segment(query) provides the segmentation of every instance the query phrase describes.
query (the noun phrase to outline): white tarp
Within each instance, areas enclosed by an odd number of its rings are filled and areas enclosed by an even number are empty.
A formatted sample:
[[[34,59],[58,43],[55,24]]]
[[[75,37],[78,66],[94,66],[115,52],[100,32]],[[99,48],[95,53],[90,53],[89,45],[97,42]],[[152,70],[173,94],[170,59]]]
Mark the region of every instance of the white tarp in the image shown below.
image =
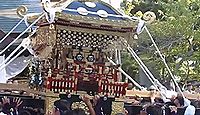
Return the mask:
[[[32,56],[31,55],[27,57],[23,56],[21,56],[17,58],[9,64],[6,68],[6,78],[10,79],[11,78],[17,75],[23,71],[27,66],[28,65],[30,60]]]
[[[27,66],[28,65],[30,60],[32,56],[31,55],[27,57],[23,56],[21,56],[17,58],[9,64],[3,69],[2,70],[0,73],[1,78],[0,79],[0,83],[6,83],[7,80],[17,75],[23,71]],[[5,58],[4,56],[0,56],[0,63],[1,63],[3,62]]]
[[[6,72],[5,68],[1,70],[0,73],[1,78],[0,79],[0,83],[6,83],[7,79],[6,76]],[[4,56],[0,56],[0,63],[3,63],[4,59],[5,61],[5,56],[3,55]],[[2,64],[2,66],[3,66],[3,65]]]

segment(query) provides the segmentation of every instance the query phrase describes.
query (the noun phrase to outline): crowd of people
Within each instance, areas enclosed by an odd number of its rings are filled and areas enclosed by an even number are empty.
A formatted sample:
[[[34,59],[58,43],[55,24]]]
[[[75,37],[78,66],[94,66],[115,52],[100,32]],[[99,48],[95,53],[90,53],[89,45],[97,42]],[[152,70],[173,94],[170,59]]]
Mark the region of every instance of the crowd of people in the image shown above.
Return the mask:
[[[131,103],[125,104],[125,108],[127,108],[129,112],[129,114],[127,115],[200,115],[200,98],[192,99],[188,99],[183,95],[172,90],[167,90],[164,86],[164,91],[162,90],[163,86],[158,87],[158,90],[155,86],[151,85],[147,90],[148,90],[151,92],[150,99],[140,98],[136,97],[132,100],[135,100]],[[183,90],[183,94],[191,94],[198,95],[199,93],[196,89],[200,88],[197,86],[196,85],[195,89],[191,83],[188,83]],[[135,90],[133,86],[134,85],[130,83],[128,86],[128,90]],[[158,92],[162,94],[161,95],[160,97],[156,97],[156,95]],[[135,109],[137,109],[138,107],[138,110]]]
[[[193,102],[198,101],[199,103],[199,100],[189,100],[186,98],[180,95],[173,96],[169,99],[163,98],[157,98],[156,95],[156,88],[150,86],[149,90],[151,93],[150,99],[148,98],[135,97],[131,99],[133,101],[129,102],[125,102],[124,105],[124,111],[120,113],[115,114],[118,115],[200,115],[200,111],[197,108],[199,107]],[[58,100],[54,103],[55,107],[53,111],[54,112],[49,113],[49,115],[87,115],[87,111],[90,115],[111,115],[112,111],[112,100],[109,100],[108,97],[102,97],[96,96],[91,100],[88,95],[87,97],[86,95],[82,97],[82,101],[85,102],[85,103],[88,108],[88,112],[87,110],[78,108],[74,109],[71,108],[72,104],[73,103],[68,100],[62,99]]]
[[[186,98],[180,94],[172,93],[170,98],[162,97],[164,96],[158,97],[156,95],[158,91],[157,90],[154,86],[152,86],[147,89],[151,92],[151,96],[148,98],[135,97],[131,97],[131,102],[128,98],[124,103],[124,111],[116,114],[117,115],[200,115],[200,109],[198,109],[200,106],[200,99],[190,100]],[[86,115],[88,111],[89,115],[111,115],[113,109],[112,108],[112,101],[107,101],[109,100],[104,98],[106,97],[93,96],[95,97],[91,100],[87,97],[89,96],[84,96],[83,98],[82,96],[82,101],[86,104],[88,108],[87,112],[83,109],[77,108],[79,109],[71,109],[72,104],[68,101],[62,99],[57,101],[54,103],[55,107],[54,111],[50,114],[48,115]],[[199,93],[194,91],[192,85],[188,84],[186,89],[183,91],[186,93],[190,93],[192,94]],[[134,85],[130,84],[129,84],[127,90],[132,90]]]
[[[20,98],[22,97],[14,96],[5,96],[1,98],[0,105],[0,115],[45,115],[44,106],[42,105],[44,102],[43,100],[41,103],[37,101],[41,101],[42,100],[27,98],[26,96],[27,100]],[[25,98],[24,96],[23,98]]]
[[[168,98],[162,96],[160,97],[157,96],[158,90],[157,92],[158,89],[153,86],[150,86],[147,90],[151,93],[150,97],[145,97],[147,98],[137,96],[133,97],[127,97],[127,101],[125,98],[124,105],[120,105],[124,107],[124,108],[123,112],[120,112],[115,115],[200,115],[200,102],[200,98],[198,98],[194,100],[190,100],[184,97],[178,93],[177,95],[170,93],[172,97]],[[112,103],[114,99],[111,98],[106,96],[102,97],[101,97],[97,95],[95,96],[84,95],[82,96],[76,97],[75,102],[71,97],[71,99],[60,97],[60,99],[54,102],[54,107],[51,111],[46,114],[48,115],[102,115],[111,115],[114,108],[112,108]],[[23,106],[25,105],[22,99],[17,97],[7,98],[9,97],[3,96],[0,102],[0,115],[45,115],[45,113],[44,108],[39,107]],[[199,93],[195,91],[192,85],[193,84],[188,84],[185,89],[184,93],[196,94]],[[81,107],[73,108],[73,103],[78,101],[79,102],[83,102],[85,107],[85,108]],[[135,90],[133,86],[134,85],[130,83],[127,88],[127,90]],[[37,102],[33,100],[28,103],[37,103]]]
[[[83,102],[85,103],[80,106],[86,106],[85,108],[83,107],[76,107],[74,108],[72,104],[75,103],[71,100],[70,100],[62,98],[54,102],[54,105],[55,107],[52,112],[49,112],[49,115],[89,115],[111,115],[112,111],[112,99],[110,99],[107,97],[101,97],[97,95],[95,96],[91,99],[91,96],[87,95],[84,95],[80,97],[79,96],[80,100],[78,100]],[[75,100],[77,100],[76,98]]]

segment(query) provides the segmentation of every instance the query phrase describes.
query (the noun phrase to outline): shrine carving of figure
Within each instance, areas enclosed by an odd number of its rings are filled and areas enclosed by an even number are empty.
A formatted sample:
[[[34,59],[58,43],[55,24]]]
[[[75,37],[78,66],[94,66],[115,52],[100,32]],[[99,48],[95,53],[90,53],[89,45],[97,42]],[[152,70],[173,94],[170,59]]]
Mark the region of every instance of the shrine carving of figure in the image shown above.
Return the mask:
[[[99,52],[99,53],[96,63],[104,63],[105,62],[104,53],[103,52]]]

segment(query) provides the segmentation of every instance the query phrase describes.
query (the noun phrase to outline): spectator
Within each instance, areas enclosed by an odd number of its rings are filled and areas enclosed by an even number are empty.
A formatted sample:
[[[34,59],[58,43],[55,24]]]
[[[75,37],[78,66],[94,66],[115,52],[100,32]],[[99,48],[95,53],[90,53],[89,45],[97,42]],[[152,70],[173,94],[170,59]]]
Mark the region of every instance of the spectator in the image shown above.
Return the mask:
[[[22,102],[20,98],[13,98],[12,100],[9,98],[5,96],[5,97],[2,98],[2,103],[3,107],[2,108],[2,112],[8,115],[13,115],[14,113],[14,115],[18,114],[18,113],[19,109],[18,111],[20,105],[21,105],[23,101]]]
[[[84,95],[82,98],[83,102],[84,101],[88,108],[90,113],[90,115],[96,115],[91,102],[90,101],[89,96],[88,95]]]
[[[188,99],[184,98],[181,96],[177,96],[174,101],[175,106],[169,106],[171,111],[173,115],[179,115],[178,110],[177,112],[177,108],[185,108],[185,110],[184,115],[195,115],[195,107],[191,105],[191,103]]]
[[[7,115],[3,113],[3,105],[0,101],[0,115]]]
[[[148,107],[147,107],[146,111],[148,115],[163,115],[162,109],[161,106],[157,105],[152,105]]]

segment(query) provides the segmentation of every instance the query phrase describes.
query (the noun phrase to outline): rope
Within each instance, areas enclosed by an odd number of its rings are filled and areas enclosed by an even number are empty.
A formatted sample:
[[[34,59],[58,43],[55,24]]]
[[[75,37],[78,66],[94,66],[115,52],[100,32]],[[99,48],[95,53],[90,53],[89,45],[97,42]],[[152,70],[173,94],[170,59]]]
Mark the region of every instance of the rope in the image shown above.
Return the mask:
[[[17,58],[16,56],[18,56],[22,53],[27,49],[27,45],[26,47],[23,46],[24,45],[27,43],[22,43],[26,40],[23,40],[21,44],[6,58],[4,62],[0,64],[0,68],[1,66],[0,70],[1,70],[7,66],[10,62],[16,58]],[[46,12],[42,12],[44,13],[40,13],[42,14],[30,25],[18,36],[10,43],[0,52],[0,55],[3,53],[13,44],[26,32],[35,24],[44,16],[46,15]],[[24,16],[24,18],[20,20],[17,24],[17,25],[14,26],[9,32],[0,42],[0,43],[4,41],[19,25],[20,24],[21,24],[24,19],[27,26],[27,16],[30,14],[26,14],[28,15]],[[7,63],[6,62],[19,50],[22,46],[24,47],[24,49],[18,53],[18,54]],[[33,31],[32,34],[27,37],[29,40],[29,36],[30,37],[37,31]],[[49,21],[48,18],[47,20]]]
[[[0,65],[0,67],[4,65],[8,60],[10,60],[11,57],[22,47],[27,43],[24,42],[28,42],[24,40],[28,38],[28,39],[37,31],[33,31],[28,37],[24,39],[20,45],[18,46],[17,47],[4,61],[4,63],[3,61]]]
[[[2,63],[0,67],[0,71],[3,69],[14,60],[27,49],[30,44],[31,41],[29,37],[28,37],[24,39],[23,39],[22,43],[18,46],[19,47],[15,49],[18,49],[22,47],[24,48],[11,59],[8,61],[9,58],[8,58]],[[15,54],[13,52],[16,52],[17,50],[14,51],[9,55],[9,57],[12,56],[11,54]],[[4,64],[6,65],[3,65]]]
[[[158,91],[159,91],[162,97],[167,97],[165,96],[164,96],[160,89],[159,90],[158,85],[163,88],[164,87],[153,75],[141,60],[130,46],[127,47],[127,48],[132,55],[133,57],[139,65],[147,77],[155,87],[157,90]]]
[[[35,24],[46,14],[42,13],[41,16],[38,17],[30,26],[26,29],[18,36],[16,36],[18,37],[14,39],[16,40],[14,40],[3,49],[0,53],[0,55],[4,52],[13,44],[26,32]]]
[[[5,37],[0,40],[0,44],[13,32],[24,20],[25,18],[21,19],[9,32],[10,33],[8,33],[4,36]]]
[[[9,62],[2,66],[0,66],[0,71],[6,67],[8,65],[14,60],[28,48],[23,48],[19,53],[12,58]]]
[[[147,71],[148,69],[137,55],[138,54],[134,53],[136,52],[131,49],[133,48],[127,47],[128,50],[136,61],[139,65],[147,77],[150,81],[156,88],[158,90],[159,90],[157,86],[154,81],[155,81],[155,79],[151,73],[149,70],[149,72]],[[149,74],[150,72],[150,76]]]
[[[178,90],[184,98],[185,98],[185,97],[182,91],[181,90],[181,89],[175,79],[173,74],[172,73],[172,72],[169,67],[168,64],[167,64],[165,59],[161,53],[154,40],[152,36],[146,26],[144,28],[149,36],[154,46],[159,54],[159,55],[164,63],[173,81],[178,89]]]
[[[140,85],[131,77],[125,72],[123,70],[121,67],[118,67],[118,70],[123,74],[136,86],[141,90],[144,88]],[[114,65],[117,65],[109,58],[107,58],[109,62],[110,62]]]

